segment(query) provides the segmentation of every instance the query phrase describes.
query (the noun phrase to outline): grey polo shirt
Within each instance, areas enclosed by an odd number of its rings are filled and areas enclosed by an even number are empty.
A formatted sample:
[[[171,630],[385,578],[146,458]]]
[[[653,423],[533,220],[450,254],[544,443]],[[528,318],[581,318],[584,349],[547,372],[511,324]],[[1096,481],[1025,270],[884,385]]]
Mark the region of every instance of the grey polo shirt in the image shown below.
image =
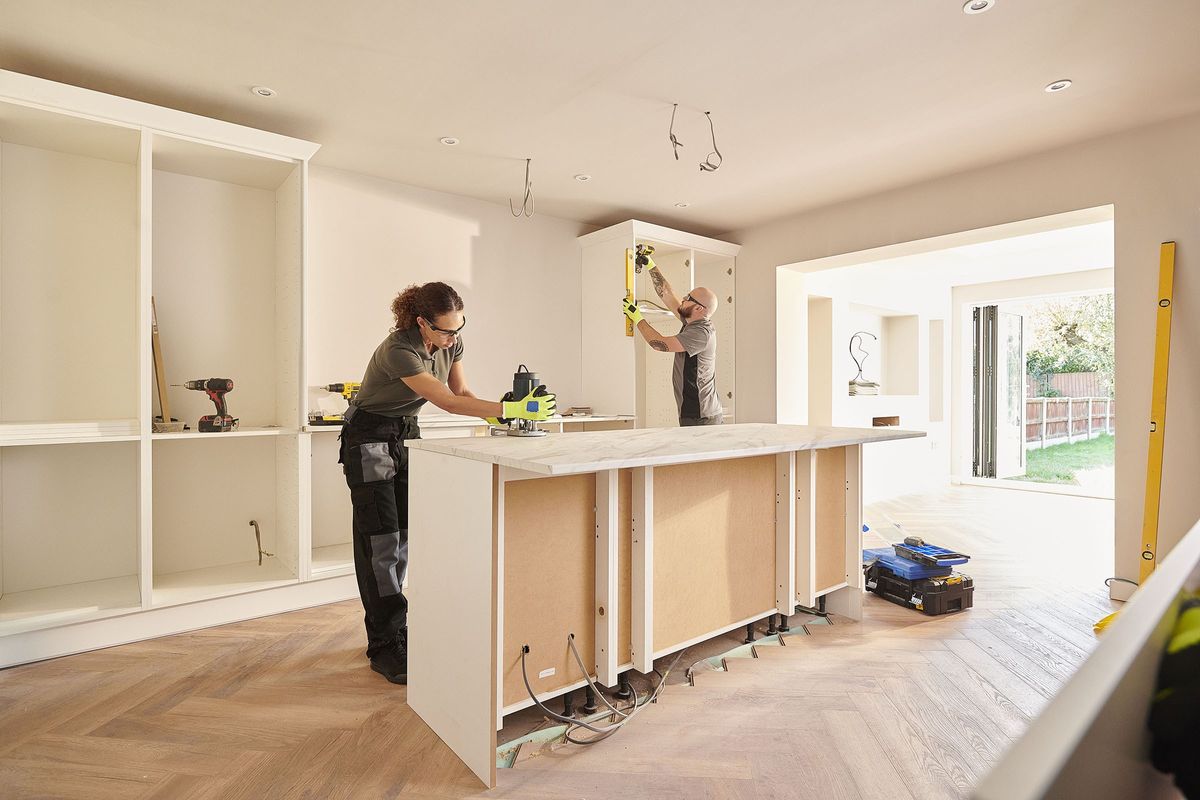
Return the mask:
[[[388,417],[414,416],[427,401],[407,386],[402,379],[427,372],[433,375],[442,383],[447,383],[451,365],[463,358],[463,345],[461,335],[450,349],[436,348],[432,354],[427,351],[418,327],[394,331],[377,347],[367,367],[354,405],[366,411]]]
[[[673,387],[680,418],[697,419],[723,416],[723,408],[718,397],[715,380],[717,338],[715,329],[710,320],[702,319],[684,325],[676,336],[685,351],[675,353],[673,373]]]

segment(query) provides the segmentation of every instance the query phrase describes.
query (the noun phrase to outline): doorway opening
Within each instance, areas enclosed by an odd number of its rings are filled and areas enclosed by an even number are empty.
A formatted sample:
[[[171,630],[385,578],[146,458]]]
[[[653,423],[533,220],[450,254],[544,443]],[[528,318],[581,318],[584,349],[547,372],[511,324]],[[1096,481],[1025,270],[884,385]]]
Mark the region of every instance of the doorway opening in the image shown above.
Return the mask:
[[[867,503],[956,483],[1111,497],[1112,490],[1077,479],[1083,467],[1051,484],[1029,480],[1056,468],[1040,469],[1043,461],[1060,455],[1054,435],[1060,428],[1073,446],[1079,437],[1096,449],[1109,444],[1116,404],[1110,381],[1083,394],[1042,384],[1080,379],[1071,372],[1102,372],[1093,363],[1069,358],[1036,342],[1033,321],[1046,304],[1064,305],[1070,297],[1107,297],[1110,320],[1114,285],[1113,206],[1104,206],[777,267],[777,420],[782,423],[864,427],[880,423],[924,431],[927,438],[876,445],[864,470],[864,497]],[[976,357],[986,360],[988,384],[976,372]],[[1047,439],[1040,438],[1044,399]]]
[[[1004,303],[977,305],[972,308],[972,363],[973,476],[1077,488],[1083,494],[1112,498],[1114,489],[1115,416],[1114,297],[1112,290],[1078,294],[1010,300]]]

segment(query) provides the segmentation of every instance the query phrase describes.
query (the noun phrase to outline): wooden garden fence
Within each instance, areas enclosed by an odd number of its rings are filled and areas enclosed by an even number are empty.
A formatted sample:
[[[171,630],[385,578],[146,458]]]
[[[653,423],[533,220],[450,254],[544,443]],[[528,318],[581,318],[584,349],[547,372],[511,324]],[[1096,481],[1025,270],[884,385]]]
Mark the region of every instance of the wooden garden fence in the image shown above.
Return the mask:
[[[1090,439],[1100,434],[1114,434],[1116,400],[1108,397],[1040,397],[1042,398],[1027,398],[1026,444],[1037,443],[1038,448],[1053,444]]]

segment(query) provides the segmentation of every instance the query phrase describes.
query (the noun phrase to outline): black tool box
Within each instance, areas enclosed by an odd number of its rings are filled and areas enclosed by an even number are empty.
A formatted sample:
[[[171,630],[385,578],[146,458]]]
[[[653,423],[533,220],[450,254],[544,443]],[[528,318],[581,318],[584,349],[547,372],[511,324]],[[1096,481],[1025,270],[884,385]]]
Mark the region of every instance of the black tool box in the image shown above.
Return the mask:
[[[911,608],[931,616],[961,611],[971,608],[973,603],[973,581],[969,576],[955,572],[943,576],[908,579],[898,575],[880,561],[876,561],[865,567],[865,583],[868,590],[891,602]]]

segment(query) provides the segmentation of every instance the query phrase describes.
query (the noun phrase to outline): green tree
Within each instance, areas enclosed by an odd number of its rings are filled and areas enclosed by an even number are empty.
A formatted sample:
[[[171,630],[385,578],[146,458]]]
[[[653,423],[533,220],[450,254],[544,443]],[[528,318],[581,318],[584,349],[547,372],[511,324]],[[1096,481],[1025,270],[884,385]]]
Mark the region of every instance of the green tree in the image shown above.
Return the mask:
[[[1051,377],[1054,373],[1097,372],[1102,393],[1112,396],[1115,364],[1114,353],[1114,318],[1113,293],[1041,301],[1030,305],[1027,312],[1027,372],[1046,395]]]

